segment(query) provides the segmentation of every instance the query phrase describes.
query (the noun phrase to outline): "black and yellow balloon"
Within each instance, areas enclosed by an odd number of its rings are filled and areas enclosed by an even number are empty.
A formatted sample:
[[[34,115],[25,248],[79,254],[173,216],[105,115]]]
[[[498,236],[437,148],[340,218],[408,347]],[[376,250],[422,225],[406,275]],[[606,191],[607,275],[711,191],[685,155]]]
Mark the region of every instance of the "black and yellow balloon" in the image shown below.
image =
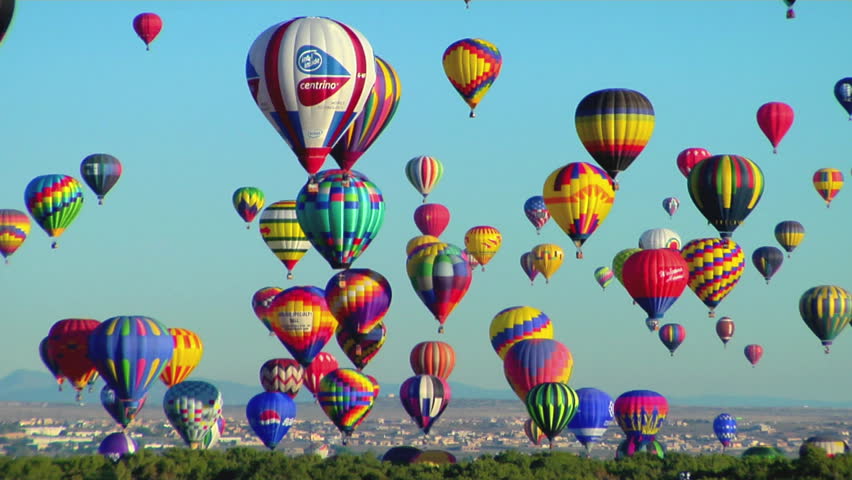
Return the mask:
[[[560,434],[574,416],[579,406],[579,399],[577,393],[565,383],[556,383],[547,382],[536,385],[529,391],[526,397],[526,407],[531,419],[541,430],[548,439],[552,449],[554,438]]]
[[[722,238],[730,237],[735,229],[740,226],[760,200],[764,187],[764,179],[761,169],[751,160],[743,156],[726,154],[712,156],[699,162],[690,172],[688,178],[688,188],[691,199],[697,208],[718,231]]]
[[[825,353],[828,354],[833,341],[852,319],[852,297],[848,291],[838,286],[824,285],[810,288],[804,292],[799,301],[799,309],[802,319],[812,332],[821,340]]]

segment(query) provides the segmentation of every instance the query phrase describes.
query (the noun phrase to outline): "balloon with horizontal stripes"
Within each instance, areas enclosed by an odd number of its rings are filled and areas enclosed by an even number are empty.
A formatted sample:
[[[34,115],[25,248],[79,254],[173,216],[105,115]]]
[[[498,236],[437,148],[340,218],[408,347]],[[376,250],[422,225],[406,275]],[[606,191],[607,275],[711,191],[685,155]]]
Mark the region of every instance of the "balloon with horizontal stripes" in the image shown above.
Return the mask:
[[[745,255],[740,246],[730,238],[703,238],[690,241],[683,248],[681,254],[689,267],[689,286],[700,300],[709,308],[709,318],[715,317],[714,310],[719,304],[733,289],[737,284],[742,276],[746,264]]]
[[[442,178],[444,171],[443,164],[437,158],[430,156],[418,156],[411,159],[406,163],[405,170],[406,177],[412,185],[422,196],[422,201],[425,202],[427,197]]]
[[[359,371],[366,367],[380,351],[386,340],[387,336],[387,328],[383,321],[374,326],[371,330],[365,333],[358,332],[350,325],[340,324],[336,331],[336,340],[341,349]]]
[[[365,375],[353,369],[335,369],[325,375],[320,382],[317,398],[321,407],[331,421],[344,436],[343,442],[344,446],[355,430],[365,419],[372,407],[375,399],[375,386],[372,380]]]
[[[293,279],[293,269],[311,247],[310,243],[297,218],[296,209],[296,200],[282,200],[269,205],[261,214],[259,221],[259,231],[266,245],[288,270],[287,279]]]
[[[451,398],[451,388],[445,379],[432,375],[416,375],[405,380],[400,387],[399,395],[403,407],[406,412],[425,435],[428,435],[432,427],[449,405]]]
[[[824,352],[828,354],[833,341],[843,330],[852,318],[852,297],[847,290],[841,287],[832,285],[823,285],[810,288],[803,293],[799,301],[799,311],[803,320],[808,327],[819,339],[824,347]]]
[[[445,73],[449,81],[470,108],[470,118],[476,117],[474,111],[499,75],[502,67],[502,56],[496,45],[483,39],[477,38],[465,38],[450,45],[444,52],[442,62]]]
[[[84,198],[81,183],[72,176],[57,174],[39,176],[30,181],[24,192],[24,199],[27,209],[34,220],[50,237],[55,239],[61,236],[78,215],[82,208]],[[51,248],[57,248],[59,242],[54,241]]]
[[[575,414],[580,404],[577,393],[565,383],[551,382],[543,382],[531,388],[525,399],[525,405],[530,417],[546,436],[552,449],[554,438],[560,434]]]
[[[392,289],[387,279],[381,274],[372,269],[348,269],[332,276],[326,284],[325,295],[329,309],[339,323],[341,327],[358,334],[368,334],[383,320],[389,309],[392,298]]]
[[[699,162],[690,172],[688,179],[688,191],[695,206],[702,214],[717,230],[722,238],[730,237],[757,205],[764,191],[764,178],[761,170],[756,163],[745,157],[737,155],[714,155]]]
[[[655,435],[659,432],[667,416],[669,409],[668,400],[662,395],[652,390],[633,390],[624,393],[617,398],[614,404],[614,416],[619,426],[627,436],[629,440],[640,441],[654,440]]]
[[[608,285],[611,284],[614,277],[614,273],[609,267],[605,266],[601,266],[594,270],[593,275],[598,284],[605,290]]]
[[[24,212],[14,209],[0,209],[0,253],[6,260],[8,264],[8,258],[19,249],[26,239],[30,232],[31,228],[31,223],[29,218]]]
[[[256,187],[247,186],[236,189],[232,195],[232,203],[238,215],[243,219],[246,224],[246,229],[250,229],[250,224],[265,205],[265,197],[263,191]]]
[[[790,220],[779,222],[774,229],[774,234],[777,241],[786,252],[788,252],[788,259],[797,246],[800,245],[805,236],[805,230],[802,224],[797,221]]]
[[[513,345],[522,340],[534,338],[540,338],[553,339],[553,326],[549,317],[543,312],[533,307],[525,306],[513,306],[502,310],[493,317],[489,329],[489,333],[491,344],[500,359],[504,360],[507,352]]]
[[[425,341],[419,343],[412,348],[409,358],[411,368],[415,375],[433,375],[447,380],[454,368],[456,360],[456,355],[452,346],[446,342],[438,341]]]
[[[843,186],[844,182],[844,178],[843,174],[839,169],[833,168],[821,168],[814,173],[812,180],[814,187],[819,195],[824,199],[828,208]]]
[[[166,365],[163,371],[160,375],[160,379],[168,388],[185,380],[199,364],[203,356],[204,349],[203,343],[197,334],[187,329],[179,328],[169,328],[168,332],[172,336],[174,348],[172,357]]]
[[[435,243],[439,243],[440,241],[437,237],[430,235],[421,235],[412,238],[407,242],[406,247],[406,257],[410,256],[419,246]]]

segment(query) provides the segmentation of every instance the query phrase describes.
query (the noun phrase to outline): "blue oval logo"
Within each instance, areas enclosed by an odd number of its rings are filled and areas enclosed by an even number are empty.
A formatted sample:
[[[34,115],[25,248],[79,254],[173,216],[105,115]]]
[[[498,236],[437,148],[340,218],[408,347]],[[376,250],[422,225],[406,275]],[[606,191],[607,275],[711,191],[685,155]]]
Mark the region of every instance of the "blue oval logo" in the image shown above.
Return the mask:
[[[300,53],[297,62],[299,70],[304,73],[311,73],[321,69],[323,62],[323,58],[320,52],[316,49],[309,49]]]

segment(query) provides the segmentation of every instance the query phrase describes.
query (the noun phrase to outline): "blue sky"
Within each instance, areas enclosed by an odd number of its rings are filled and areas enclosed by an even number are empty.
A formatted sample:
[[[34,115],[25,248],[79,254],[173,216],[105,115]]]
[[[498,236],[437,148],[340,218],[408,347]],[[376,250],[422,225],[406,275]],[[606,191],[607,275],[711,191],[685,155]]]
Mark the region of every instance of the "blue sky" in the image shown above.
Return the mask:
[[[852,124],[831,93],[835,81],[852,75],[852,63],[840,53],[848,42],[849,2],[802,2],[795,20],[786,20],[782,1],[552,2],[474,0],[468,11],[461,0],[423,2],[314,1],[310,2],[228,1],[135,2],[21,1],[0,54],[5,74],[0,76],[3,174],[0,178],[0,207],[24,210],[23,191],[30,178],[51,172],[79,176],[79,162],[91,152],[111,153],[124,163],[124,175],[100,208],[89,190],[81,214],[61,238],[57,251],[37,225],[9,265],[0,267],[1,311],[8,333],[0,343],[0,376],[20,368],[42,369],[36,348],[53,323],[62,318],[141,314],[199,333],[207,349],[196,375],[252,384],[263,361],[288,354],[252,314],[249,299],[264,286],[324,285],[334,272],[315,251],[305,256],[291,282],[254,227],[248,232],[229,202],[234,188],[249,184],[264,189],[268,202],[295,198],[306,177],[291,151],[259,112],[245,83],[245,57],[256,36],[273,24],[301,15],[330,16],[359,30],[402,77],[402,100],[393,122],[355,167],[378,184],[386,199],[385,225],[356,266],[375,269],[390,279],[395,295],[386,321],[389,341],[364,371],[395,385],[411,375],[407,352],[419,341],[439,338],[454,345],[459,360],[450,381],[508,390],[501,364],[487,337],[492,316],[507,306],[529,305],[546,312],[554,322],[555,336],[574,353],[573,387],[595,386],[616,395],[634,388],[649,388],[674,397],[727,394],[852,401],[852,385],[845,381],[852,361],[852,343],[843,332],[828,356],[800,318],[797,298],[812,285],[835,284],[849,288],[850,257],[846,254],[852,194],[842,191],[828,210],[811,185],[811,173],[824,166],[849,171]],[[703,305],[688,288],[664,318],[685,325],[688,337],[673,358],[644,324],[645,314],[616,282],[602,293],[591,273],[621,249],[635,246],[642,231],[660,226],[676,230],[684,240],[717,235],[692,204],[674,159],[679,151],[692,146],[747,156],[761,166],[767,183],[762,201],[733,237],[749,254],[757,247],[774,244],[773,227],[779,220],[799,220],[807,230],[806,239],[767,286],[750,261],[741,282],[716,310],[736,320],[736,335],[724,350]],[[587,93],[612,86],[644,92],[656,110],[656,129],[646,149],[619,179],[621,187],[609,217],[584,247],[585,259],[575,260],[569,238],[551,221],[538,237],[521,210],[524,200],[540,193],[546,175],[567,162],[592,161],[574,133],[575,106]],[[411,217],[421,198],[404,177],[404,162],[419,154],[441,158],[446,175],[428,199],[448,206],[453,217],[442,239],[462,246],[464,232],[474,225],[491,225],[503,231],[503,247],[484,272],[477,271],[467,296],[449,318],[443,336],[406,278],[404,246],[418,232]],[[442,72],[441,55],[449,44],[470,36],[496,43],[503,56],[503,70],[473,118]],[[517,261],[521,253],[543,242],[560,243],[569,255],[549,285],[530,286]],[[776,156],[754,120],[758,106],[770,101],[788,102],[797,114]],[[143,11],[157,12],[165,22],[149,53],[131,28],[132,17]],[[750,368],[741,351],[749,343],[762,343],[766,353],[757,368]],[[681,198],[681,210],[670,220],[659,204],[667,195]],[[349,365],[333,340],[326,348]]]

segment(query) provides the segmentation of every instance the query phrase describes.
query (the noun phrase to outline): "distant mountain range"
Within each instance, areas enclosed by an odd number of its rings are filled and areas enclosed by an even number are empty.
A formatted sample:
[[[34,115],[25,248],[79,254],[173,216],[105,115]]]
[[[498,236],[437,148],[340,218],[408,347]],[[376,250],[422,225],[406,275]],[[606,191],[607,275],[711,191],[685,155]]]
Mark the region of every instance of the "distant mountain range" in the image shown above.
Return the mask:
[[[17,370],[0,379],[0,402],[53,403],[76,403],[74,391],[67,385],[63,386],[63,391],[59,391],[52,376],[45,372],[29,370]],[[735,396],[707,395],[686,397],[672,396],[668,398],[671,405],[681,406],[734,407],[794,407],[833,408],[852,408],[852,401],[806,400],[760,396]],[[213,383],[219,387],[227,404],[232,405],[244,405],[253,396],[262,391],[260,386],[253,386],[234,382],[193,377],[194,380],[204,380]],[[513,400],[517,397],[510,389],[488,389],[455,382],[451,382],[453,398],[462,399]],[[166,389],[158,379],[149,391],[148,403],[160,405]],[[104,383],[99,379],[92,392],[84,389],[83,396],[87,402],[98,402],[100,393]],[[381,395],[396,394],[399,390],[399,384],[382,384]],[[300,394],[296,401],[303,402],[313,401],[307,394]]]

